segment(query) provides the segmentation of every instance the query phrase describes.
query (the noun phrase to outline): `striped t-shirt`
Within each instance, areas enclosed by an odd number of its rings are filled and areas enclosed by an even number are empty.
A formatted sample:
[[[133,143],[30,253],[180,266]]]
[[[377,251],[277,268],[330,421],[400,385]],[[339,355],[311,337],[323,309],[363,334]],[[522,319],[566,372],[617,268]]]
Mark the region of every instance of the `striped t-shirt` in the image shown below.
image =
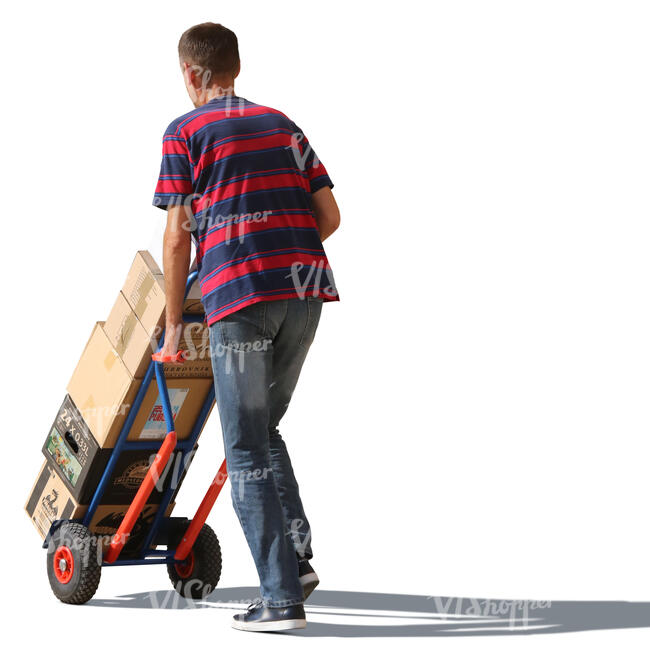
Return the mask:
[[[339,300],[331,270],[320,239],[311,204],[311,194],[326,186],[334,187],[325,168],[298,127],[282,113],[235,96],[214,99],[173,121],[163,136],[163,158],[153,203],[162,208],[182,203],[191,205],[194,220],[192,234],[196,244],[199,279],[207,323],[211,324],[231,313],[255,302],[291,298],[320,297],[327,301]]]

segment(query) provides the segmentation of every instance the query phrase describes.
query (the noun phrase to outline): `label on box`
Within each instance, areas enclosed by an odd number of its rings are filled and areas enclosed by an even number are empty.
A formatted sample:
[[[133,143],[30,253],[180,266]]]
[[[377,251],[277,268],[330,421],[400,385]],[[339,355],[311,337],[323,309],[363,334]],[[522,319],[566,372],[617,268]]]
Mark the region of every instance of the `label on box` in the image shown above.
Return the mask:
[[[72,487],[75,487],[82,471],[82,466],[73,453],[66,444],[61,434],[56,427],[52,427],[49,435],[46,441],[45,448],[53,461],[59,468]]]
[[[115,468],[106,488],[106,492],[102,499],[101,504],[130,504],[148,472],[156,454],[156,450],[123,450],[116,463]],[[179,480],[179,471],[175,467],[180,464],[182,452],[178,451],[173,453],[166,467],[162,470],[148,499],[148,503],[159,503],[162,499],[164,492],[168,487],[175,488]]]
[[[98,471],[99,455],[99,446],[70,396],[66,395],[43,446],[42,451],[45,457],[63,480],[77,502],[82,502],[82,492],[87,491],[85,487],[91,473]]]
[[[60,432],[63,432],[69,445],[76,447],[76,456],[80,464],[84,466],[89,456],[93,455],[94,451],[98,446],[79,412],[69,396],[66,396],[60,409],[56,419],[54,425]]]
[[[120,525],[128,507],[127,505],[122,508],[116,507],[105,506],[98,510],[91,524],[92,531],[98,535],[110,535],[114,533]],[[148,526],[153,520],[157,507],[153,505],[146,505],[139,515],[133,528],[130,535],[130,539],[140,536],[145,532]]]
[[[42,538],[46,536],[53,522],[58,519],[67,519],[71,517],[75,509],[76,505],[63,483],[54,470],[45,462],[31,493],[25,508]]]
[[[160,395],[158,395],[155,403],[145,423],[139,436],[140,439],[163,439],[167,433],[167,429]],[[189,392],[189,388],[169,388],[168,391],[171,406],[172,414],[175,419]]]
[[[116,532],[124,517],[129,505],[121,506],[99,506],[90,526],[92,533],[97,535],[104,545],[108,544],[112,536]],[[138,517],[132,529],[120,557],[128,557],[130,553],[137,551],[143,542],[146,534],[150,528],[158,508],[156,505],[146,505]]]

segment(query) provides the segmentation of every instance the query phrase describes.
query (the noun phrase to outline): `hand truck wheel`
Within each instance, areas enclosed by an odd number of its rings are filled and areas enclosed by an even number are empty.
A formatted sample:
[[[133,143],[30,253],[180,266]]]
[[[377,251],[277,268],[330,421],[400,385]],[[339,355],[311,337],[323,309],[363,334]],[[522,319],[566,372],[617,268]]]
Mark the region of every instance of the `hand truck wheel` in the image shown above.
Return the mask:
[[[101,553],[98,549],[97,540],[84,525],[76,523],[65,523],[53,533],[48,546],[47,559],[47,570],[49,582],[53,592],[58,599],[65,603],[72,604],[83,604],[92,598],[96,591],[100,581],[101,571]]]
[[[168,574],[174,587],[179,594],[186,598],[199,600],[208,596],[216,587],[219,581],[222,567],[222,561],[220,545],[217,536],[209,525],[204,524],[188,556],[184,561],[167,564]],[[186,522],[178,537],[179,541],[188,525]]]

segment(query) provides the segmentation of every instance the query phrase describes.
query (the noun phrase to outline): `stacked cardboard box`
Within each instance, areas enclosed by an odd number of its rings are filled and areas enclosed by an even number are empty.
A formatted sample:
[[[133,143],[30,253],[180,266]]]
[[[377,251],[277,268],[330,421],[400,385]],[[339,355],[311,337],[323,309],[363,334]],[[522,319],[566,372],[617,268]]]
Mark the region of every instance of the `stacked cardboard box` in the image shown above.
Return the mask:
[[[67,486],[51,464],[44,461],[25,508],[42,539],[48,534],[51,525],[55,520],[84,518],[88,505],[81,505],[71,495]],[[128,504],[99,504],[89,526],[94,535],[100,536],[104,547],[110,543],[110,538],[116,531],[128,508]],[[132,531],[125,552],[137,551],[160,505],[147,502]],[[170,515],[175,505],[173,501],[167,508],[166,515]]]
[[[125,282],[106,321],[95,325],[67,388],[67,393],[43,446],[45,459],[26,505],[26,510],[42,538],[46,536],[54,519],[82,518],[110,457],[163,331],[165,314],[164,277],[151,255],[144,250],[137,255]],[[181,347],[190,359],[183,364],[165,364],[164,368],[178,440],[188,439],[212,385],[208,330],[202,322],[186,326]],[[139,487],[155,455],[155,450],[122,450],[107,484],[103,497],[91,523],[91,530],[99,535],[108,535],[112,525],[116,529]],[[154,377],[133,421],[127,440],[162,441],[167,432],[157,385]],[[181,452],[175,452],[154,490],[141,517],[140,528],[144,529],[157,510],[164,489],[170,485],[177,491],[194,453],[187,455],[181,464]],[[195,283],[185,302],[184,312],[197,315],[203,314],[199,288]],[[129,543],[132,547],[138,537],[134,530]]]

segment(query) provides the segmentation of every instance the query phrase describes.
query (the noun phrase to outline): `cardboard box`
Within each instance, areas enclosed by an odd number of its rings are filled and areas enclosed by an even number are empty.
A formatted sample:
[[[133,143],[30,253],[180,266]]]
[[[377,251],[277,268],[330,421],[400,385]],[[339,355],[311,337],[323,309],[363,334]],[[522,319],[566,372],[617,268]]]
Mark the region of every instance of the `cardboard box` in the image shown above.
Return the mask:
[[[90,524],[90,531],[100,538],[105,553],[129,506],[110,505],[99,505]],[[144,539],[152,524],[154,517],[158,510],[158,505],[151,505],[147,504],[143,509],[133,527],[128,540],[120,555],[121,559],[138,552],[142,547]],[[170,516],[175,506],[174,501],[168,506],[165,516]],[[81,507],[79,516],[83,517],[86,507]]]
[[[167,378],[212,378],[213,374],[210,350],[209,329],[205,324],[197,323],[185,323],[178,348],[186,352],[186,360],[181,364],[164,364],[164,373]]]
[[[104,331],[132,376],[136,378],[144,377],[153,353],[157,348],[159,333],[147,332],[130,306],[124,295],[120,293],[104,325]],[[210,354],[209,330],[204,323],[186,323],[178,348],[187,352],[187,360],[182,364],[165,364],[164,368],[165,376],[172,378],[212,377],[212,367]]]
[[[25,506],[26,511],[43,540],[48,532],[53,521],[60,519],[67,519],[79,517],[79,505],[67,489],[63,481],[46,460],[40,469],[39,474]]]
[[[76,501],[85,504],[92,494],[108,460],[108,456],[102,453],[98,444],[70,396],[66,395],[43,446],[42,451],[45,457],[61,478]]]
[[[203,308],[200,286],[197,280],[191,287],[185,299],[183,310],[185,313],[199,315],[204,314],[204,306]]]
[[[157,342],[144,327],[122,292],[120,292],[104,325],[104,331],[110,342],[116,350],[130,374],[135,378],[143,378],[151,360],[151,355],[157,350]]]
[[[127,505],[131,503],[156,456],[156,450],[123,450],[118,458],[113,471],[107,483],[105,491],[100,504]],[[158,504],[162,499],[163,493],[169,486],[176,490],[183,476],[183,466],[187,463],[181,463],[181,450],[174,452],[159,478],[149,498],[147,503]],[[103,449],[100,453],[109,455],[114,451],[111,449]],[[97,476],[90,497],[99,482],[100,476]],[[84,504],[90,503],[88,499]]]
[[[198,415],[213,384],[213,379],[189,378],[182,379],[167,379],[167,386],[178,440],[183,440],[189,437]],[[157,383],[152,381],[134,420],[128,440],[162,440],[167,433],[161,400],[159,395]]]
[[[179,491],[186,476],[199,446],[198,442],[191,451],[186,454],[182,459],[180,453],[176,458],[173,465],[168,465],[168,470],[171,474],[169,485],[172,487],[173,491],[171,501],[175,503]]]
[[[100,449],[70,397],[67,394],[42,449],[44,456],[63,482],[67,489],[78,504],[86,504],[90,502],[112,453],[112,448]],[[156,450],[141,450],[123,449],[108,480],[101,503],[106,504],[127,504],[131,502],[155,456]],[[181,454],[178,450],[173,456],[158,484],[149,499],[150,503],[159,503],[164,489],[171,485],[177,491],[193,455],[186,455],[190,460],[181,463]]]
[[[122,358],[129,372],[136,378],[144,377],[151,355],[155,350],[164,330],[166,303],[164,277],[152,256],[146,251],[138,251],[121,292],[105,324],[107,336]],[[209,346],[209,331],[205,323],[187,323],[178,348],[189,352],[189,360],[182,364],[165,364],[166,377],[212,377],[212,371]],[[186,314],[204,315],[199,284],[195,282],[190,289],[183,308]]]
[[[148,251],[138,251],[122,289],[122,293],[149,335],[158,339],[165,325],[165,287],[163,274],[156,262]],[[197,315],[204,313],[201,297],[200,288],[197,280],[191,288],[183,307],[184,312]]]
[[[25,509],[42,539],[46,537],[53,521],[63,519],[82,519],[88,507],[76,502],[58,475],[46,461],[42,466],[38,477],[26,504]],[[97,535],[108,536],[106,541],[110,541],[110,536],[116,532],[128,508],[128,504],[102,504],[97,509],[89,527],[92,532]],[[148,503],[143,510],[134,527],[125,550],[134,548],[148,530],[154,516],[158,509],[158,505]],[[175,504],[173,501],[165,512],[166,516],[170,516]]]
[[[108,339],[100,321],[95,327],[67,387],[67,391],[78,409],[100,447],[113,447],[141,382],[133,378],[117,352]]]
[[[157,338],[164,327],[164,317],[165,303],[164,280],[162,272],[151,255],[148,251],[139,251],[136,255],[132,265],[122,289],[122,293],[147,333]]]
[[[114,446],[142,380],[133,378],[106,335],[101,322],[95,328],[69,383],[67,389],[69,394],[98,444],[102,448]],[[213,383],[212,375],[204,378],[168,378],[167,385],[175,418],[178,440],[189,437],[193,424]],[[150,385],[128,436],[128,440],[156,440],[164,438],[166,430],[157,383],[154,379]],[[164,364],[172,371],[173,364]]]
[[[108,480],[100,504],[128,504],[132,501],[156,455],[156,450],[139,450],[125,449],[120,453],[113,470]],[[85,505],[89,504],[99,484],[101,477],[113,451],[112,447],[97,450],[96,461],[82,482],[73,487],[68,477],[54,461],[46,455],[49,466],[54,468],[68,490],[78,504]],[[163,491],[173,483],[175,489],[180,479],[180,469],[181,452],[177,451],[172,454],[170,461],[161,476],[161,481],[156,485],[147,502],[156,503],[161,501]]]

